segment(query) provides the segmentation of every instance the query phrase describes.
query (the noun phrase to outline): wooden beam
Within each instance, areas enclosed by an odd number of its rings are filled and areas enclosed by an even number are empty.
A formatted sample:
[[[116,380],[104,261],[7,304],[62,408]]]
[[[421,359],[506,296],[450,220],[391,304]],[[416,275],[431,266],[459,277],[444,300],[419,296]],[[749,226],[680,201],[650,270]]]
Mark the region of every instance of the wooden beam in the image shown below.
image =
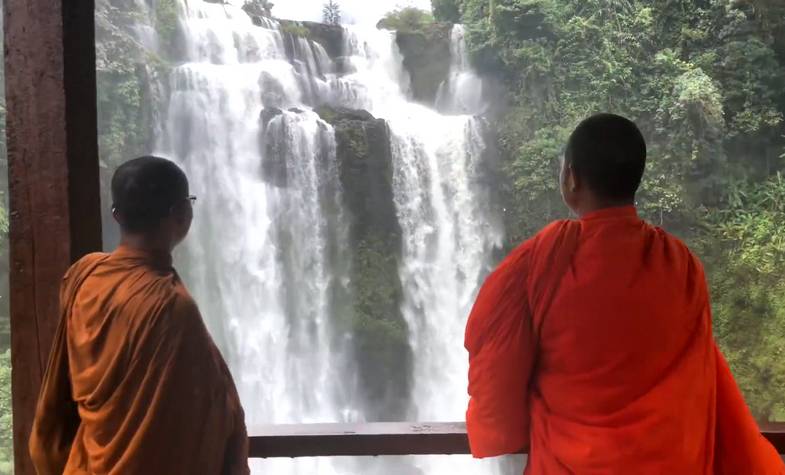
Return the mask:
[[[249,448],[251,458],[290,457],[405,455],[448,454],[467,454],[469,449],[464,423],[368,423],[366,424],[321,424],[261,426],[252,431]]]
[[[4,0],[5,70],[10,209],[10,287],[15,474],[19,475],[34,474],[28,455],[27,445],[38,392],[58,318],[58,289],[63,274],[71,263],[86,253],[101,248],[99,176],[96,128],[96,98],[94,24],[94,0]]]
[[[261,426],[252,429],[250,439],[250,457],[255,458],[338,456],[440,455],[470,454],[465,424],[461,423],[370,423],[368,424],[318,424]],[[763,428],[763,434],[781,454],[785,453],[785,424],[769,424]]]
[[[762,433],[780,454],[785,454],[785,423],[767,423],[761,425]]]

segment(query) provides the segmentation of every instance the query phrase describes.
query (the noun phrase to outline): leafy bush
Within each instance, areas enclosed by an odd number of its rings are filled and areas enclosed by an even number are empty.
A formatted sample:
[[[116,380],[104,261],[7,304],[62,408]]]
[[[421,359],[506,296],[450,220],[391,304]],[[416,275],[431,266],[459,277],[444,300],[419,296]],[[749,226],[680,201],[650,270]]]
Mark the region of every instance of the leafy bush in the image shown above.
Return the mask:
[[[780,271],[785,264],[785,229],[782,225],[785,220],[785,179],[780,173],[761,183],[738,183],[731,186],[725,207],[711,212],[708,217],[709,225],[717,234],[706,238],[703,244],[705,255],[717,254],[709,263],[716,267],[711,269],[715,332],[754,413],[762,420],[785,421],[785,353],[782,346],[785,341],[785,282]]]
[[[310,33],[308,29],[300,23],[294,22],[286,22],[281,24],[280,29],[282,33],[291,35],[296,37],[300,37],[307,38]]]
[[[340,5],[336,1],[332,0],[328,0],[323,6],[323,11],[322,9],[324,23],[332,25],[340,25],[342,16]]]
[[[406,7],[388,13],[377,25],[378,28],[404,32],[417,32],[421,31],[427,26],[434,22],[434,16],[423,10],[413,7]]]
[[[11,378],[11,354],[10,349],[0,353],[0,474],[13,474],[13,442],[12,419]]]
[[[178,7],[176,0],[157,0],[155,10],[156,26],[156,30],[159,36],[166,48],[172,48],[176,40],[179,26]]]
[[[433,15],[436,20],[452,23],[460,23],[461,19],[460,5],[459,0],[431,0]]]

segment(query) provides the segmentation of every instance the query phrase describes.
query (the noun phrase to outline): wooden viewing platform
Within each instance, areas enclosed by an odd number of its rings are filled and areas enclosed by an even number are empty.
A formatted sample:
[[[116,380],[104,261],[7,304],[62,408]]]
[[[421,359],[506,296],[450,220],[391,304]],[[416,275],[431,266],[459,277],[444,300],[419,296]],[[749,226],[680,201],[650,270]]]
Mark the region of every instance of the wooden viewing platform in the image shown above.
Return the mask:
[[[332,424],[304,424],[260,426],[249,428],[250,437],[250,457],[255,458],[284,458],[334,456],[388,456],[411,455],[453,455],[470,454],[465,424],[453,422],[425,423],[401,423]],[[785,424],[766,424],[761,431],[781,454],[785,454]]]

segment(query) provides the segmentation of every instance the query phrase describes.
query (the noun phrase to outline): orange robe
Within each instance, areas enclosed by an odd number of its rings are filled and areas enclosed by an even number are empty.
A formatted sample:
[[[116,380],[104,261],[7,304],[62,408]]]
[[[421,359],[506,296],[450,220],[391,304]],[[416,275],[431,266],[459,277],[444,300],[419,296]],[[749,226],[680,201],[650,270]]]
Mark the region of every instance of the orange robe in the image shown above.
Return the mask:
[[[470,401],[466,417],[471,450],[475,457],[487,457],[530,450],[526,474],[688,474],[769,475],[785,473],[782,460],[768,442],[763,438],[712,336],[710,305],[704,272],[698,259],[679,240],[639,219],[633,206],[602,210],[577,221],[555,222],[513,251],[485,281],[466,326],[465,344],[470,356],[469,383]]]
[[[76,263],[66,275],[61,290],[61,317],[42,387],[29,446],[34,465],[39,475],[70,474],[247,474],[247,437],[242,408],[230,373],[207,331],[196,305],[171,266],[171,256],[156,256],[122,247],[111,254],[93,254]]]

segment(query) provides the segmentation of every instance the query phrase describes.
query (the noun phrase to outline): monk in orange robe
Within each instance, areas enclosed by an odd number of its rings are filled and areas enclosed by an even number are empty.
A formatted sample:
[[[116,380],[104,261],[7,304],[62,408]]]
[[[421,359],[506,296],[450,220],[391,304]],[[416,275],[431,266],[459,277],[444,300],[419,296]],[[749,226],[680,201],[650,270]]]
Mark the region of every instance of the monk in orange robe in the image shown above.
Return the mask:
[[[645,168],[646,150],[644,139],[635,124],[617,115],[601,114],[583,121],[569,138],[560,179],[564,201],[580,219],[554,222],[510,254],[484,283],[467,323],[465,345],[470,355],[469,386],[470,401],[466,417],[470,446],[475,458],[529,451],[527,475],[578,474],[692,474],[769,475],[785,473],[782,459],[762,436],[712,336],[711,314],[705,275],[700,262],[680,240],[638,218],[633,201]]]
[[[113,212],[122,230],[122,244],[112,254],[92,254],[79,261],[66,274],[61,290],[61,318],[44,378],[29,445],[34,465],[39,475],[70,474],[169,474],[248,474],[247,437],[242,408],[229,370],[207,331],[197,307],[172,266],[171,250],[187,235],[193,214],[186,176],[174,163],[158,157],[141,157],[119,167],[112,180]]]

